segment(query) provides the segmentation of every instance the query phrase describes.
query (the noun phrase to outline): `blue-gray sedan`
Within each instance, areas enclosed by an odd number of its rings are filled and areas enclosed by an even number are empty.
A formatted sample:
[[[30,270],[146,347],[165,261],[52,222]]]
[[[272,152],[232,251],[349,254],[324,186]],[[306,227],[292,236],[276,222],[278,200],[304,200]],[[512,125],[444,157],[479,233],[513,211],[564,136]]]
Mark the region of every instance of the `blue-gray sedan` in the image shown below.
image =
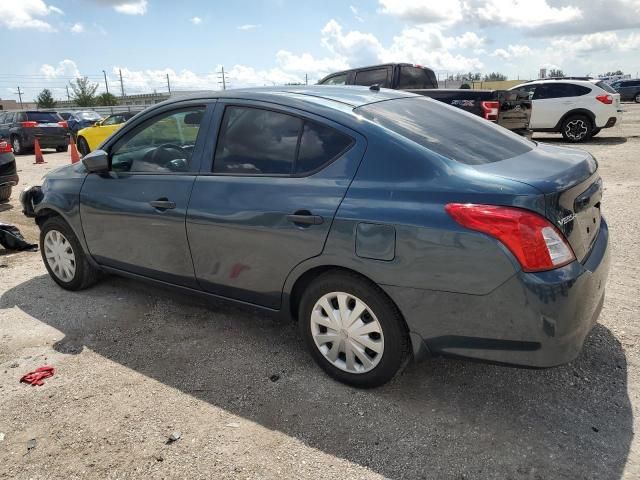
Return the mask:
[[[106,271],[280,312],[296,320],[313,358],[329,375],[360,388],[380,385],[392,378],[411,357],[444,354],[526,366],[549,367],[575,359],[602,306],[609,264],[607,224],[601,214],[602,184],[595,159],[587,152],[533,143],[485,120],[422,96],[382,89],[320,86],[316,87],[226,91],[171,100],[140,113],[84,160],[48,174],[42,186],[23,192],[23,210],[39,224],[42,257],[53,280],[68,291],[88,287]]]

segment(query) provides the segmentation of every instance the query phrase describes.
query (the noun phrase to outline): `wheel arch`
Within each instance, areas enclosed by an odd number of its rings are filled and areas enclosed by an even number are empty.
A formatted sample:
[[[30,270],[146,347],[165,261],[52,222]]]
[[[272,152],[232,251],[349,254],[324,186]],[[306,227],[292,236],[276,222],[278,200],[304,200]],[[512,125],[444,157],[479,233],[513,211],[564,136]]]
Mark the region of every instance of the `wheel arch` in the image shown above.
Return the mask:
[[[559,131],[561,130],[562,125],[567,118],[574,115],[583,115],[589,118],[592,124],[592,128],[596,128],[595,115],[594,113],[587,109],[582,108],[578,108],[569,111],[564,114],[556,125],[555,129]]]

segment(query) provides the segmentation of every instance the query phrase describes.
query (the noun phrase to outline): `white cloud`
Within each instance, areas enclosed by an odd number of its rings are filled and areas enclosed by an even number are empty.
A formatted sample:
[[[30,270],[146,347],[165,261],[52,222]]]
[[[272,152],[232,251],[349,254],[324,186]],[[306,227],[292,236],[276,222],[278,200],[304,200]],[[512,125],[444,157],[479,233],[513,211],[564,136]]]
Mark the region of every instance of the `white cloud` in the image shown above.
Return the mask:
[[[200,17],[196,16],[195,16],[190,19],[190,22],[195,25],[199,25],[202,23],[202,19]]]
[[[566,23],[578,20],[582,17],[582,11],[574,6],[553,7],[548,4],[546,0],[490,0],[482,2],[472,10],[475,17],[482,23],[491,26],[498,24],[516,26],[520,28],[533,28],[545,25]]]
[[[509,60],[515,58],[524,57],[530,55],[532,51],[527,45],[508,45],[507,49],[499,48],[493,51],[490,55],[496,57],[500,58],[504,60]]]
[[[355,19],[362,23],[364,22],[364,20],[360,15],[358,9],[352,5],[350,5],[349,8],[353,14]]]
[[[75,62],[69,59],[66,59],[59,62],[57,66],[53,66],[48,64],[43,64],[40,69],[40,73],[42,73],[46,78],[51,80],[60,77],[77,77],[81,76],[78,68]]]
[[[77,34],[85,32],[85,28],[83,24],[81,23],[75,23],[70,29],[71,32],[75,34]]]
[[[570,55],[587,56],[597,52],[626,51],[632,50],[640,46],[640,35],[633,33],[626,37],[619,37],[616,32],[596,32],[598,33],[589,34],[578,37],[562,37],[556,38],[551,41],[551,49],[564,52]]]
[[[239,30],[243,30],[244,31],[256,29],[262,26],[259,24],[245,24],[235,27]]]
[[[283,71],[302,74],[300,75],[308,74],[313,78],[320,78],[331,72],[347,69],[349,65],[343,57],[330,57],[318,59],[308,53],[304,53],[300,55],[296,55],[286,50],[279,50],[276,55],[276,60],[278,65]]]
[[[62,15],[63,11],[57,7],[47,4],[42,0],[2,0],[0,3],[0,24],[10,29],[34,29],[47,32],[53,32],[57,30],[48,22],[42,19],[52,14]]]
[[[348,59],[355,62],[359,65],[364,65],[377,63],[383,54],[384,48],[375,36],[369,33],[363,33],[359,31],[351,31],[344,33],[341,25],[336,21],[332,19],[325,26],[321,31],[322,37],[321,44],[334,54]]]
[[[130,15],[143,15],[146,13],[148,5],[148,0],[138,0],[133,2],[119,2],[112,7],[119,13]]]
[[[420,24],[433,23],[453,24],[462,20],[464,4],[459,0],[430,1],[416,0],[378,0],[381,7],[381,12],[399,17],[405,20]]]

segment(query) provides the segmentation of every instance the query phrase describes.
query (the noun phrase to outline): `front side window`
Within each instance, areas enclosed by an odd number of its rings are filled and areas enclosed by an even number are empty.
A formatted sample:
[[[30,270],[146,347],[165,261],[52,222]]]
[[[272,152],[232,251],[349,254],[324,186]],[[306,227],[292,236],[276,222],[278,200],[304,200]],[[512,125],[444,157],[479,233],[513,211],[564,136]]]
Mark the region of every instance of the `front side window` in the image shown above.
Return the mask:
[[[162,114],[118,142],[111,151],[111,169],[120,172],[142,172],[147,173],[184,172],[188,171],[200,126],[206,107],[195,107],[173,112]]]
[[[323,85],[345,85],[347,81],[348,74],[344,74],[336,75],[331,77],[327,79],[322,82]]]
[[[116,114],[106,118],[102,123],[103,126],[115,125],[123,123],[126,121],[123,115],[121,114]]]
[[[376,85],[383,87],[388,87],[388,69],[383,68],[381,69],[373,69],[360,71],[356,73],[355,81],[355,85],[367,86]]]
[[[353,143],[351,137],[329,127],[291,115],[259,108],[239,106],[227,106],[225,111],[220,130],[214,161],[213,172],[221,174],[268,175],[305,175],[317,170],[339,156]]]

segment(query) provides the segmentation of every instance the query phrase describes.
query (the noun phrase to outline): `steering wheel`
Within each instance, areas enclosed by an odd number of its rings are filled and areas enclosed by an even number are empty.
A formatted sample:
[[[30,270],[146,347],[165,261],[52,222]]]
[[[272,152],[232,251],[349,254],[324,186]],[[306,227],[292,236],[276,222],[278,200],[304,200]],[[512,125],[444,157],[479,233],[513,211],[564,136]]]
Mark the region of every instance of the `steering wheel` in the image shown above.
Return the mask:
[[[182,147],[175,144],[167,143],[158,146],[147,154],[149,162],[160,166],[167,167],[172,160],[179,159],[189,159],[188,154]]]

